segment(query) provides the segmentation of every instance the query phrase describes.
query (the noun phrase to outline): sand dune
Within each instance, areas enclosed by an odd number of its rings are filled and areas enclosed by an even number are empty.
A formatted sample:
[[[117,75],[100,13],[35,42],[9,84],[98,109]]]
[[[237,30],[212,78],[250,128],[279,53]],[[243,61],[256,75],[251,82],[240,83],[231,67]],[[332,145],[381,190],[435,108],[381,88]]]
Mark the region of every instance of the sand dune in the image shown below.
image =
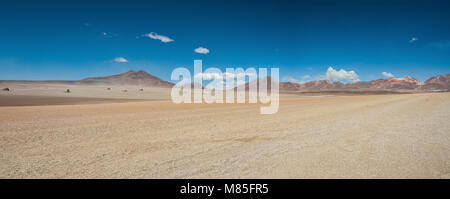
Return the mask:
[[[272,115],[260,115],[258,104],[196,104],[175,105],[168,101],[155,101],[74,105],[0,107],[0,178],[450,178],[450,93],[426,93],[422,94],[392,95],[335,96],[309,98],[285,97],[281,98],[279,113]],[[101,92],[94,95],[102,96]]]

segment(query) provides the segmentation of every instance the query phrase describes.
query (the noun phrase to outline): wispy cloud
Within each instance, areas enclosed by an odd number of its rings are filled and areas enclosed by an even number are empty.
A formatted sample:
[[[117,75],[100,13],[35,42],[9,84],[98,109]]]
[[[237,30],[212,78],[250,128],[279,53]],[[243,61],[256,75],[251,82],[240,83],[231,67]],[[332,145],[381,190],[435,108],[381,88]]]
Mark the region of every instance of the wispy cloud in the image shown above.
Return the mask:
[[[412,37],[409,41],[409,43],[413,43],[419,40],[418,39],[417,37]]]
[[[101,35],[105,38],[111,38],[119,36],[118,35],[118,34],[110,32],[101,32]]]
[[[437,42],[431,44],[436,48],[442,50],[449,50],[450,48],[450,40],[444,40]]]
[[[291,76],[286,76],[282,78],[282,81],[286,82],[297,83],[304,83],[313,79],[312,78],[310,75],[305,75],[301,77],[300,80]]]
[[[119,63],[126,63],[129,61],[123,57],[118,57],[114,59],[114,62]]]
[[[361,80],[359,78],[355,71],[347,71],[343,69],[341,69],[338,71],[334,69],[330,66],[327,70],[326,74],[319,77],[319,79],[332,81],[351,82],[357,82]]]
[[[286,76],[282,78],[282,81],[286,82],[295,83],[299,83],[301,82],[297,79],[291,76]]]
[[[209,49],[203,47],[199,47],[195,49],[194,52],[201,54],[206,54],[210,53]]]
[[[384,77],[388,78],[392,78],[395,76],[391,73],[387,72],[383,72],[381,73]]]
[[[159,35],[156,33],[152,32],[147,34],[144,36],[150,37],[148,38],[159,40],[164,43],[166,43],[173,42],[174,40],[166,36],[160,35]]]

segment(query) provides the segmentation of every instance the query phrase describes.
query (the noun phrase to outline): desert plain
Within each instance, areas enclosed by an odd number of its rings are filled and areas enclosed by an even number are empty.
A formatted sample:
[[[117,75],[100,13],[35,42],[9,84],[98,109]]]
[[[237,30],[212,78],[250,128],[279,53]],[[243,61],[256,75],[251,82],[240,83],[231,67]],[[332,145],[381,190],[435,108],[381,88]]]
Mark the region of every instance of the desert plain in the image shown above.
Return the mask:
[[[175,104],[170,101],[170,88],[146,88],[142,91],[132,88],[91,86],[46,84],[32,85],[19,83],[11,86],[12,92],[0,91],[0,178],[450,178],[450,93],[385,94],[381,95],[335,95],[311,96],[281,95],[279,113],[271,115],[261,115],[259,111],[261,104]],[[70,93],[63,92],[69,87]]]

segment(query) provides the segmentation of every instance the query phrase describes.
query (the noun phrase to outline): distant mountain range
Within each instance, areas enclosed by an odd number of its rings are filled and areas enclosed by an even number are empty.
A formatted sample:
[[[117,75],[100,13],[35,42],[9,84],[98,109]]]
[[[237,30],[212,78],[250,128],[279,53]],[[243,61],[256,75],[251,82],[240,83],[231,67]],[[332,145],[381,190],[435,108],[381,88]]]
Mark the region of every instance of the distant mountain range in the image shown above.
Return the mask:
[[[279,87],[280,91],[285,92],[310,92],[333,91],[401,91],[418,91],[446,91],[450,90],[450,74],[446,74],[433,77],[424,82],[420,82],[412,77],[381,79],[363,82],[349,83],[345,84],[340,82],[333,82],[326,80],[311,81],[306,83],[280,82]],[[174,84],[160,79],[144,71],[140,70],[141,71],[130,71],[121,74],[109,76],[88,78],[76,81],[22,81],[18,80],[16,81],[8,80],[0,81],[0,83],[15,82],[19,82],[24,83],[28,82],[51,83],[76,84],[91,85],[119,85],[124,86],[128,85],[146,87],[157,87],[170,88],[174,86]],[[246,91],[253,84],[258,85],[257,81],[254,81],[244,84]],[[275,81],[270,77],[264,77],[268,78],[268,82]]]
[[[287,82],[283,83],[280,83],[280,91],[348,91],[356,90],[373,91],[380,90],[403,91],[423,91],[440,90],[444,91],[446,90],[450,90],[450,74],[446,74],[444,75],[436,76],[429,79],[424,82],[420,82],[412,77],[394,78],[384,79],[380,79],[364,82],[361,81],[359,82],[344,84],[340,82],[333,82],[326,80],[313,81],[304,83],[303,84]]]
[[[348,90],[415,90],[420,88],[421,83],[415,79],[410,77],[406,77],[402,78],[398,78],[380,79],[364,82],[358,82],[345,84],[340,82],[332,82],[327,80],[323,80],[307,82],[302,84],[289,82],[287,83],[280,83],[280,90],[289,91],[325,91]]]
[[[345,84],[340,82],[332,82],[328,80],[324,80],[312,81],[304,83],[284,82],[279,82],[279,90],[282,92],[305,92],[346,91],[390,91],[407,92],[440,91],[446,91],[450,90],[450,74],[446,74],[444,75],[436,76],[429,79],[424,82],[421,82],[411,77],[398,78],[380,79],[363,82],[363,81]],[[240,86],[248,90],[252,86],[258,85],[257,80]],[[270,77],[265,77],[269,85],[271,81],[276,81]]]

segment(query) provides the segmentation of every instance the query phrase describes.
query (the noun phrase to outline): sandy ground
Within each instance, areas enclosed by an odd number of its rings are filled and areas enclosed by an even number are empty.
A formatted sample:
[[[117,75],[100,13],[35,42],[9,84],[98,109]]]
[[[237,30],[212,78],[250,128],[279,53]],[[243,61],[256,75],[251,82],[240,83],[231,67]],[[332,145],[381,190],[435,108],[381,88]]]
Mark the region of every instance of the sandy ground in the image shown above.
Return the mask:
[[[57,99],[63,99],[68,97],[73,98],[79,98],[79,101],[83,101],[87,98],[94,98],[99,100],[97,101],[108,101],[104,99],[122,99],[122,101],[130,99],[137,100],[135,99],[144,100],[170,100],[170,88],[151,88],[131,86],[99,86],[77,85],[55,84],[39,84],[35,83],[31,84],[25,83],[0,83],[0,89],[7,88],[11,89],[11,92],[3,91],[0,90],[0,97],[7,96],[22,96],[31,97],[31,96],[43,98],[54,97],[59,97],[53,100],[49,99],[49,100],[57,103],[61,103],[65,102]],[[65,93],[68,88],[71,93]],[[67,99],[74,103],[76,100]],[[143,88],[143,92],[139,90]]]
[[[259,115],[259,104],[198,104],[176,105],[168,101],[156,101],[70,105],[0,107],[0,178],[450,178],[450,93],[430,93],[426,94],[305,97],[282,97],[279,112],[273,115]],[[102,97],[103,93],[97,93],[95,97]]]

